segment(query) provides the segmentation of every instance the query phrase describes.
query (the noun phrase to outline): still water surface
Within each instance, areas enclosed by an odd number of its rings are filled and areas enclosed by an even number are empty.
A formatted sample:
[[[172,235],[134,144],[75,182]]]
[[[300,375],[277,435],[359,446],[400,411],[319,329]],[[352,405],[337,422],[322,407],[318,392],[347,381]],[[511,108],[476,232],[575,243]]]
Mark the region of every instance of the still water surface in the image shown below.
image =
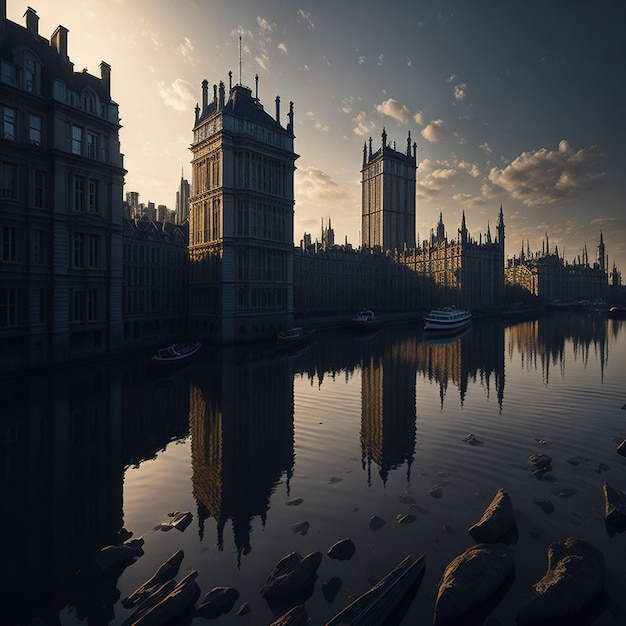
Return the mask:
[[[312,345],[296,354],[278,355],[273,346],[207,350],[202,359],[175,374],[154,374],[144,358],[4,382],[3,516],[5,521],[5,570],[12,579],[3,588],[9,624],[26,624],[37,615],[48,625],[120,625],[132,613],[120,603],[179,548],[185,553],[178,579],[195,568],[203,595],[216,586],[234,586],[241,594],[232,611],[213,623],[245,625],[268,625],[289,607],[268,604],[258,592],[277,560],[288,552],[326,552],[334,542],[349,536],[357,547],[354,556],[345,562],[324,557],[306,607],[313,626],[321,625],[368,587],[368,578],[380,578],[407,554],[427,554],[426,574],[395,614],[393,624],[431,624],[439,578],[448,562],[474,543],[467,531],[501,487],[510,492],[518,530],[513,542],[515,574],[508,588],[474,623],[514,624],[516,609],[545,571],[548,544],[572,535],[584,537],[605,554],[608,575],[601,599],[569,624],[626,624],[626,534],[611,532],[604,523],[602,482],[626,490],[626,459],[616,454],[617,443],[626,436],[626,322],[589,314],[556,313],[528,321],[477,320],[461,337],[432,340],[412,325],[387,328],[371,336],[336,331],[320,334]],[[87,565],[95,549],[112,542],[120,527],[145,540],[144,555],[115,578],[103,579],[90,574]],[[532,477],[527,462],[529,454],[550,454],[553,470],[543,480]],[[183,531],[158,529],[172,511],[191,511],[194,521]],[[335,575],[343,584],[332,602],[324,597],[320,585]],[[369,529],[370,516],[378,515],[387,522],[378,532]],[[550,500],[555,511],[546,513],[533,500]],[[252,605],[248,616],[234,615],[243,601]],[[311,524],[305,535],[293,531],[299,521]],[[401,525],[395,519],[408,512],[415,522]],[[185,623],[207,623],[203,617]]]

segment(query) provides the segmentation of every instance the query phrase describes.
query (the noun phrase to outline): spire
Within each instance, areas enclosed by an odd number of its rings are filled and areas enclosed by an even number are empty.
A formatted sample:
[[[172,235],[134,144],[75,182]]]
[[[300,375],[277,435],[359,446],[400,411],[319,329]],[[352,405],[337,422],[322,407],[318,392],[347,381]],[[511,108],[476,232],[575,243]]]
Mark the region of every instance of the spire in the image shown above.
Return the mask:
[[[367,159],[367,142],[364,142],[363,153],[363,167],[365,167]]]
[[[409,129],[408,133],[407,144],[407,149],[406,154],[407,156],[411,156],[411,133]]]
[[[384,126],[381,135],[382,140],[382,144],[383,152],[386,147],[387,141],[387,136],[386,131]]]

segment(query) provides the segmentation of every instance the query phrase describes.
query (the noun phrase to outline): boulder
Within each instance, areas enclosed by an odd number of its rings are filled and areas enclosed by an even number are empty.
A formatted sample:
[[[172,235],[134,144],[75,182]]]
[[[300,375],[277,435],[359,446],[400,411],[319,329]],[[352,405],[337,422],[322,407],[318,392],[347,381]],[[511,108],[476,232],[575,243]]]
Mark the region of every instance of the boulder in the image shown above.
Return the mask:
[[[540,478],[546,473],[552,470],[551,464],[552,460],[550,456],[543,454],[533,454],[528,457],[528,463],[531,467],[533,475]]]
[[[314,583],[317,577],[317,571],[322,559],[322,553],[318,551],[309,554],[303,558],[296,552],[292,552],[284,557],[277,563],[261,589],[261,593],[265,598],[274,599],[283,598],[307,589]]]
[[[626,456],[626,439],[623,439],[618,445],[616,449],[617,453],[623,456]]]
[[[551,544],[548,550],[548,564],[546,573],[542,579],[533,585],[534,592],[532,597],[520,607],[517,616],[517,624],[521,626],[543,623],[548,620],[575,614],[599,594],[604,580],[606,567],[603,555],[585,540],[573,536],[562,541]]]
[[[488,598],[500,587],[507,577],[513,565],[513,552],[509,547],[503,544],[478,544],[471,547],[451,561],[446,568],[440,581],[435,606],[435,613],[434,618],[436,623],[447,623],[457,619],[469,610],[480,604]]]
[[[356,548],[351,539],[346,538],[337,542],[327,550],[327,554],[330,558],[338,560],[349,560],[354,555]]]
[[[385,520],[380,517],[376,515],[374,515],[370,518],[369,523],[369,528],[374,531],[377,531],[381,529],[385,524]]]
[[[196,608],[195,614],[210,619],[215,619],[221,615],[230,612],[239,596],[239,592],[235,589],[231,587],[215,587],[206,594],[204,598]]]
[[[617,491],[607,483],[603,482],[603,489],[605,505],[605,522],[613,526],[622,527],[626,525],[626,499],[623,494]]]
[[[115,569],[122,568],[134,562],[136,558],[144,555],[143,548],[144,541],[141,537],[137,539],[133,539],[121,544],[111,545],[103,547],[94,557],[94,563],[96,567],[100,572],[105,573]]]
[[[183,550],[179,550],[160,566],[153,576],[127,597],[122,600],[122,606],[126,608],[130,608],[142,602],[155,591],[164,583],[174,578],[178,574],[179,568],[184,556]]]
[[[328,580],[323,583],[321,587],[322,593],[326,601],[330,603],[334,600],[342,585],[342,581],[338,576],[333,576]]]
[[[270,626],[307,626],[308,618],[304,605],[298,605],[290,610],[273,622],[272,622]]]
[[[480,520],[468,529],[469,533],[476,542],[481,543],[494,543],[501,539],[505,534],[514,528],[515,524],[515,520],[512,503],[509,494],[503,489],[499,489],[492,501],[487,508]]]

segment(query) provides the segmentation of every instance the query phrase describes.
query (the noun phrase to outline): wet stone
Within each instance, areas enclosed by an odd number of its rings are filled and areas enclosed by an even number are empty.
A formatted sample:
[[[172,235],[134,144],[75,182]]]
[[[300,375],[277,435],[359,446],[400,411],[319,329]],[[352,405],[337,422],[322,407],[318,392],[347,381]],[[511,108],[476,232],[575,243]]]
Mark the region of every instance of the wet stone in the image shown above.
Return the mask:
[[[369,528],[374,531],[377,531],[381,529],[385,524],[386,523],[384,519],[380,518],[380,517],[375,515],[370,518],[369,524]]]

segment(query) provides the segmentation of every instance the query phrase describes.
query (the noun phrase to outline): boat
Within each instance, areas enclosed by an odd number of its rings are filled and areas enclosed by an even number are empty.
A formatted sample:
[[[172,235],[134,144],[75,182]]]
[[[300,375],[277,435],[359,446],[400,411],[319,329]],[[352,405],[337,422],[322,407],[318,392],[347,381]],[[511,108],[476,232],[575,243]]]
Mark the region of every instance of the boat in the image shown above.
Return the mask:
[[[471,322],[472,317],[472,313],[467,310],[458,309],[454,306],[437,309],[433,309],[429,314],[424,317],[425,329],[430,330],[442,330],[459,328]]]
[[[351,319],[352,327],[358,330],[371,330],[379,327],[380,321],[371,309],[363,309]]]
[[[384,623],[425,568],[427,555],[423,554],[416,559],[408,555],[392,570],[377,583],[334,616],[325,626],[332,626],[346,625],[357,626],[378,626]]]
[[[279,348],[288,348],[302,345],[307,343],[316,335],[316,329],[305,329],[301,327],[293,327],[280,332],[277,335],[277,343]]]
[[[622,319],[626,318],[626,307],[622,306],[611,306],[606,313],[607,316],[611,318],[622,318]]]
[[[194,358],[200,351],[202,344],[196,340],[195,342],[188,342],[176,343],[161,349],[157,350],[156,354],[152,357],[152,365],[159,368],[175,367],[188,362]]]

